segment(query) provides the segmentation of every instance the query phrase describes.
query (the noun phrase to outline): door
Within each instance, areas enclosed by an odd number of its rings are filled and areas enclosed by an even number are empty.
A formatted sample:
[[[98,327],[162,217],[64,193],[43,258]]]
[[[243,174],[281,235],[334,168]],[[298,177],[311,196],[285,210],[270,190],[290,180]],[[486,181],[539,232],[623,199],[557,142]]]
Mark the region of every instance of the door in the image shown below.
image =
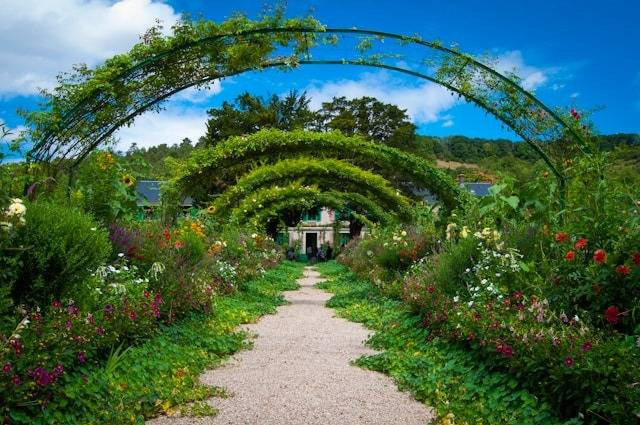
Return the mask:
[[[317,251],[317,236],[318,236],[316,232],[307,232],[305,236],[306,236],[305,243],[305,252],[309,259],[312,255],[313,257]]]

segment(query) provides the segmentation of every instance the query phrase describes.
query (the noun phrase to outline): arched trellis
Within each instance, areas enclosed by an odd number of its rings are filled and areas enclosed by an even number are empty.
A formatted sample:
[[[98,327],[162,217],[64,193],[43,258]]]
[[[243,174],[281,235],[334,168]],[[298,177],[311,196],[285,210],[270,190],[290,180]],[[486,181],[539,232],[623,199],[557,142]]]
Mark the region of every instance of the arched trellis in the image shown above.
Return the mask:
[[[389,146],[369,141],[357,136],[346,136],[339,132],[319,132],[297,131],[287,132],[271,129],[266,129],[247,136],[233,137],[217,145],[213,148],[195,151],[184,166],[180,175],[174,181],[184,194],[194,195],[193,188],[204,188],[208,194],[207,184],[211,184],[212,176],[224,176],[226,171],[235,174],[234,167],[257,161],[270,161],[302,155],[312,155],[318,158],[337,158],[359,165],[375,167],[376,174],[388,177],[400,176],[413,183],[413,187],[428,188],[438,195],[444,205],[451,209],[460,206],[468,196],[450,177],[424,159]]]
[[[240,205],[231,211],[230,218],[231,222],[244,223],[252,221],[256,224],[265,223],[268,218],[278,216],[282,211],[295,208],[308,209],[319,206],[329,207],[338,210],[342,210],[347,206],[368,216],[371,220],[384,224],[394,222],[395,216],[384,210],[374,201],[368,197],[354,192],[344,192],[335,190],[323,191],[314,186],[306,186],[295,183],[284,187],[277,186],[262,188],[255,193],[255,202],[250,198],[245,199]]]
[[[249,71],[275,67],[291,69],[297,66],[310,64],[371,66],[397,71],[439,84],[480,107],[508,126],[537,152],[557,177],[561,187],[565,187],[564,171],[544,152],[543,143],[569,138],[580,147],[586,146],[585,137],[571,120],[553,111],[519,85],[516,76],[501,74],[482,61],[436,42],[425,41],[418,37],[352,28],[325,28],[313,19],[297,20],[267,19],[256,24],[246,20],[218,26],[212,23],[184,23],[176,29],[176,35],[165,38],[156,35],[149,42],[134,47],[128,56],[115,57],[97,71],[81,73],[75,76],[79,83],[62,86],[49,99],[49,110],[27,115],[34,147],[28,156],[29,160],[74,159],[60,163],[75,165],[113,134],[119,127],[131,123],[136,116],[150,109],[158,109],[161,102],[176,93],[189,87],[205,85],[213,80]],[[357,38],[353,56],[342,54],[338,57],[319,58],[317,53],[351,36]],[[405,66],[398,65],[401,59],[408,64],[407,57],[394,52],[384,52],[385,40],[396,41],[398,48],[408,47],[419,50],[420,60]]]
[[[410,201],[390,185],[388,181],[378,175],[343,161],[332,159],[314,159],[307,156],[293,159],[286,159],[273,164],[258,167],[241,177],[233,186],[216,198],[212,205],[216,215],[225,216],[243,199],[251,197],[254,192],[266,187],[293,181],[302,180],[309,184],[318,184],[322,182],[329,188],[338,187],[344,190],[348,188],[350,192],[366,195],[377,200],[379,205],[400,212],[404,215],[409,215]]]

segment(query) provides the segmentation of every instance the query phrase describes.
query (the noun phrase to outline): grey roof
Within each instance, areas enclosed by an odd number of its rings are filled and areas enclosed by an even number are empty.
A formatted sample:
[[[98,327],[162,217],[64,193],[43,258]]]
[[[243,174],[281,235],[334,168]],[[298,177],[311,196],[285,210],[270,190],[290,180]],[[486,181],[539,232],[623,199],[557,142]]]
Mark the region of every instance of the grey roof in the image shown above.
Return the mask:
[[[136,182],[136,200],[137,206],[155,206],[160,205],[160,186],[165,181],[147,180],[141,180]],[[186,197],[181,201],[181,206],[186,207],[191,207],[193,204],[193,199],[190,197]]]

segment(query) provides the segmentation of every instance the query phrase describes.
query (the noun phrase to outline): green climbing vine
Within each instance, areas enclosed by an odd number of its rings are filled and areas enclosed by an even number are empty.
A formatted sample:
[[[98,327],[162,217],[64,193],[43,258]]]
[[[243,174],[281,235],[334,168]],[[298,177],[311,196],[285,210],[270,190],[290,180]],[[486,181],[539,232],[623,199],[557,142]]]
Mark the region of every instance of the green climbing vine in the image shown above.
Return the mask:
[[[273,161],[277,159],[296,157],[304,154],[322,158],[337,158],[358,165],[375,168],[376,174],[410,185],[402,184],[405,193],[410,193],[413,188],[427,188],[439,197],[445,206],[452,209],[463,204],[468,196],[451,178],[424,159],[391,147],[369,141],[357,136],[346,136],[339,132],[329,132],[325,133],[302,131],[283,132],[279,130],[265,129],[248,136],[233,137],[212,148],[197,150],[185,163],[175,182],[186,193],[202,198],[211,193],[216,178],[232,177],[240,173],[248,164],[258,161]]]
[[[291,159],[285,159],[274,164],[258,167],[242,177],[232,186],[221,195],[215,199],[212,205],[217,216],[224,216],[230,213],[231,208],[239,203],[244,197],[248,197],[258,189],[272,185],[301,180],[308,184],[318,184],[322,182],[323,186],[328,189],[339,187],[343,192],[347,187],[350,192],[360,193],[376,199],[380,204],[391,210],[403,210],[408,208],[410,201],[403,196],[396,190],[382,177],[369,171],[364,170],[354,165],[335,159],[315,159],[308,157],[302,157]]]

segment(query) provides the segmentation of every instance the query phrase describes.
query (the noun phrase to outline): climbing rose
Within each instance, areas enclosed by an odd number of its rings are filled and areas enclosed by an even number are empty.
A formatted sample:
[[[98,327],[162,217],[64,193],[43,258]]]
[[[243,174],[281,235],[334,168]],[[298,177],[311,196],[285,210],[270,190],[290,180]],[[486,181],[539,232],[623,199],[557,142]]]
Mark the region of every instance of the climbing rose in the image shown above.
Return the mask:
[[[630,272],[629,268],[625,265],[620,265],[616,267],[616,272],[622,275],[628,275]]]
[[[559,243],[563,243],[567,241],[569,235],[565,232],[557,232],[555,235],[555,241]]]
[[[567,367],[572,367],[574,363],[573,357],[569,356],[567,357],[566,357],[564,362]]]
[[[566,257],[565,255],[566,260],[570,262],[574,260],[575,256],[575,252],[573,251],[569,251],[568,253],[567,251]]]
[[[636,265],[640,265],[640,252],[634,252],[636,253],[632,254],[632,262]]]
[[[582,250],[585,248],[586,248],[588,240],[584,238],[580,238],[575,244],[575,249],[578,250]]]
[[[606,309],[604,314],[606,319],[609,323],[614,324],[618,323],[618,316],[620,312],[617,306],[611,306]]]
[[[603,249],[599,249],[594,252],[593,259],[596,263],[600,264],[604,264],[606,261],[607,255],[606,257],[606,253]]]

